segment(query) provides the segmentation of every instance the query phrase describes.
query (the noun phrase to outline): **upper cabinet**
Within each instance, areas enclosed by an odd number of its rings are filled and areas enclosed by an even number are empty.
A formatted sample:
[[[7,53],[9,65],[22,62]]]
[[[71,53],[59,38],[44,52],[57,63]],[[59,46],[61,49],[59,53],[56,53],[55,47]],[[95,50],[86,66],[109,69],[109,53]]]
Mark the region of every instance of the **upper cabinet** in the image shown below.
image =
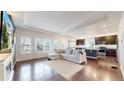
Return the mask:
[[[98,45],[102,45],[107,44],[108,45],[113,44],[117,44],[117,35],[114,35],[110,36],[98,37],[95,38],[95,44]]]
[[[77,40],[76,41],[76,45],[85,45],[85,39],[79,39]]]

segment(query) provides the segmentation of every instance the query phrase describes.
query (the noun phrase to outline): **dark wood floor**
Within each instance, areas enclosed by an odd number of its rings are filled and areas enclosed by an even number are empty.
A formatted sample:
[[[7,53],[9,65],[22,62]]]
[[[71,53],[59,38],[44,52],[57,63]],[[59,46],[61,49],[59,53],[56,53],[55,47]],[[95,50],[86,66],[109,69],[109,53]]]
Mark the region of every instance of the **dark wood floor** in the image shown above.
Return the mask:
[[[115,58],[111,57],[107,57],[103,59],[103,58],[97,60],[93,59],[88,59],[88,63],[85,68],[78,73],[74,76],[72,78],[73,81],[91,81],[96,80],[100,81],[102,80],[106,81],[105,80],[109,81],[114,80],[122,80],[122,77],[121,72],[119,67],[119,63],[117,63]],[[19,62],[16,63],[14,70],[13,81],[65,81],[66,79],[53,70],[53,69],[44,63],[45,60],[48,60],[46,59],[34,59],[36,60],[31,60]],[[117,69],[113,69],[111,68],[112,64],[113,66],[117,66]]]

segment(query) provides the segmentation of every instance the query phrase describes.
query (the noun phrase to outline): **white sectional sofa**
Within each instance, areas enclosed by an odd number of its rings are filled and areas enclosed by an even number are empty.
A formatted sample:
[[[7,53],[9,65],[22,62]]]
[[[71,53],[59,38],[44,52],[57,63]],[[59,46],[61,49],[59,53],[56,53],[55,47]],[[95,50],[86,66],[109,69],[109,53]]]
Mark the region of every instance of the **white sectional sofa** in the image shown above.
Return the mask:
[[[73,62],[80,64],[83,63],[87,63],[87,60],[85,51],[79,51],[75,49],[71,50],[73,49],[66,49],[66,52],[62,54],[61,55],[63,59]]]

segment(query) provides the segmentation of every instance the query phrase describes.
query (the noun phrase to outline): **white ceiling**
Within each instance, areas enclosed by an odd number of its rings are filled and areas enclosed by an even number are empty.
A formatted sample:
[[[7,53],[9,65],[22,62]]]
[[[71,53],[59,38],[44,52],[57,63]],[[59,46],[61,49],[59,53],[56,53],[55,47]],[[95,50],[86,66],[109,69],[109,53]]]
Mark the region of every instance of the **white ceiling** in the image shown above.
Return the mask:
[[[116,33],[117,31],[120,20],[121,12],[93,12],[87,11],[89,12],[79,11],[72,11],[68,12],[62,11],[42,11],[32,12],[34,11],[26,12],[16,12],[18,11],[12,12],[8,12],[13,15],[14,20],[17,26],[24,27],[30,27],[38,29],[41,29],[42,32],[43,30],[49,32],[57,33],[62,35],[75,36],[73,37],[85,36],[93,34],[96,35],[110,33]],[[101,27],[104,25],[105,25],[105,27]]]

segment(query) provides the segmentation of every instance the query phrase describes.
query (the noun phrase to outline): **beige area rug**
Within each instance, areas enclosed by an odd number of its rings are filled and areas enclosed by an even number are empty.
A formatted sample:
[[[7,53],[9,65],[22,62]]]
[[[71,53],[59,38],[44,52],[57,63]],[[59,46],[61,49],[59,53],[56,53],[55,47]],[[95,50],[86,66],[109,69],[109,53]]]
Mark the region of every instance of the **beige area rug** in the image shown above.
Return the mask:
[[[45,63],[55,70],[55,71],[64,77],[68,80],[72,80],[70,79],[77,73],[82,70],[85,66],[81,65],[68,61],[60,59],[56,60],[46,61]]]

